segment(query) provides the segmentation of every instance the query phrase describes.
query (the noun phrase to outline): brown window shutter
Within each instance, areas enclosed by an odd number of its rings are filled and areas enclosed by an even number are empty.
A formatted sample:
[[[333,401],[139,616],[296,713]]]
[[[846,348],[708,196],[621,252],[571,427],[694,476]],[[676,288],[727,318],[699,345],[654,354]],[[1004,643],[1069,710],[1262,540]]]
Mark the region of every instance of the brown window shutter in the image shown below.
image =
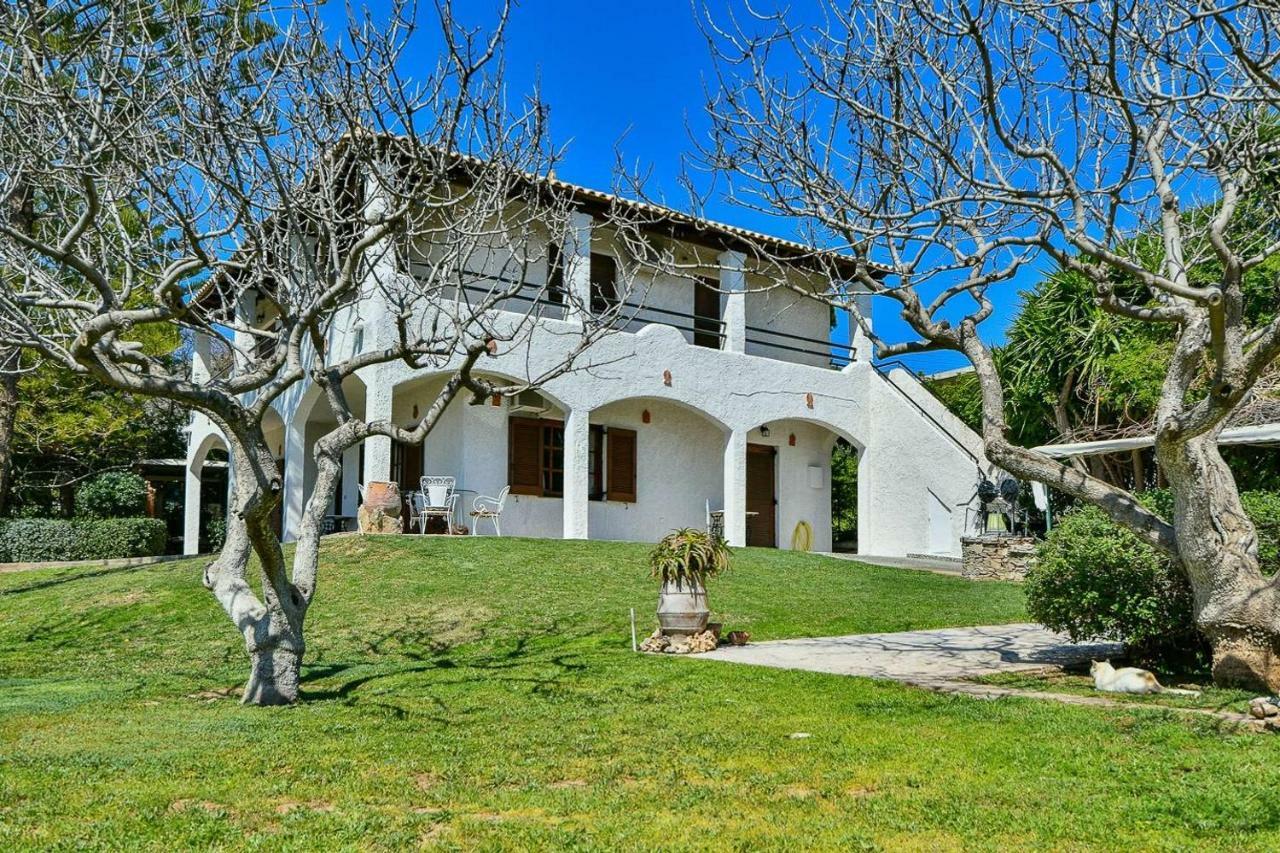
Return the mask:
[[[541,460],[541,424],[537,419],[521,418],[509,418],[509,438],[508,483],[512,494],[533,495],[542,495]]]
[[[637,447],[635,431],[615,428],[610,428],[607,432],[607,456],[608,460],[607,479],[607,499],[613,501],[635,502],[637,498]]]

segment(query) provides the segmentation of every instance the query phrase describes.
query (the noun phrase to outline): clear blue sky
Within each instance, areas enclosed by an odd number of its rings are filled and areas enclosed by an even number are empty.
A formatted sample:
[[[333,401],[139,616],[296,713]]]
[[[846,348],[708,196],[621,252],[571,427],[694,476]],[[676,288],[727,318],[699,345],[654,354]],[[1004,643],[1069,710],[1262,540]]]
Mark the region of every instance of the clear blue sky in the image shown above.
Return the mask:
[[[514,9],[508,32],[507,81],[512,93],[526,93],[540,83],[542,95],[551,110],[551,128],[557,140],[570,145],[558,177],[603,190],[612,188],[616,151],[620,148],[629,162],[652,170],[647,190],[677,208],[688,209],[683,193],[676,183],[682,155],[690,149],[690,135],[705,132],[707,124],[702,115],[704,82],[709,76],[710,56],[688,0],[643,0],[636,2],[573,0],[525,0]],[[784,237],[793,236],[793,224],[746,211],[713,198],[705,212],[713,218]],[[423,28],[415,43],[423,67],[432,65],[440,42],[433,5],[426,3],[420,12]],[[1013,287],[997,297],[998,313],[984,326],[989,340],[999,341],[1017,302]],[[912,336],[887,300],[876,307],[875,326],[892,341]],[[960,355],[941,353],[907,358],[916,369],[940,370],[968,363]],[[486,19],[480,12],[494,7],[488,0],[457,0],[457,8],[476,23]],[[732,0],[706,0],[714,14]],[[381,0],[370,0],[369,9],[378,17]],[[793,11],[802,12],[805,0],[791,0]],[[331,8],[338,19],[344,14],[340,3]],[[1021,284],[1031,286],[1034,275]]]

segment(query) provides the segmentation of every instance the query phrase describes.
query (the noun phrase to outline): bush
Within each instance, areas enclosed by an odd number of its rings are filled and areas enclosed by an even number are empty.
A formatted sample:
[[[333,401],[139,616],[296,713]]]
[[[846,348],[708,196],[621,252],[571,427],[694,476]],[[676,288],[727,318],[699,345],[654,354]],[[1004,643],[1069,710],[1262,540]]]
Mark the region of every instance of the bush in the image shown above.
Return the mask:
[[[119,518],[115,519],[20,519],[0,522],[0,562],[42,562],[72,560],[102,560],[129,557],[157,556],[164,553],[167,540],[167,526],[163,520],[148,518]]]
[[[147,491],[146,484],[142,477],[130,472],[109,472],[100,475],[82,485],[75,494],[75,507],[77,516],[84,518],[114,519],[140,517],[145,510]]]
[[[1134,659],[1151,666],[1194,667],[1207,662],[1208,646],[1194,626],[1192,596],[1188,583],[1171,562],[1132,533],[1110,521],[1101,510],[1090,506],[1073,510],[1064,515],[1039,547],[1037,564],[1027,573],[1026,591],[1030,615],[1051,629],[1067,633],[1073,641],[1104,639],[1123,641]]]

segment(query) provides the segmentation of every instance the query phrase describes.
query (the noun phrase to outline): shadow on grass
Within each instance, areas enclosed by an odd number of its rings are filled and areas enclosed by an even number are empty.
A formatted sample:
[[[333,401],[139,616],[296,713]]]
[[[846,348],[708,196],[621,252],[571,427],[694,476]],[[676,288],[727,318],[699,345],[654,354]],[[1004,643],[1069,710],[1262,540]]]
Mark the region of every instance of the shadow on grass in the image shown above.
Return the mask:
[[[143,564],[135,566],[103,567],[95,570],[80,572],[72,571],[28,584],[7,589],[0,589],[0,597],[18,595],[50,588],[76,581],[92,579],[108,575],[135,573],[156,568],[156,564]]]
[[[550,694],[562,685],[567,676],[587,670],[587,665],[576,660],[563,647],[577,637],[562,633],[559,622],[542,629],[496,640],[486,649],[483,630],[479,639],[463,643],[453,643],[422,628],[401,627],[385,633],[365,644],[373,660],[350,662],[334,662],[304,667],[300,698],[308,702],[336,701],[351,705],[364,704],[387,707],[400,718],[408,715],[402,709],[359,695],[363,689],[378,682],[436,671],[464,673],[462,677],[449,679],[450,685],[497,681],[512,685],[523,685],[536,694]],[[312,690],[307,685],[336,679],[341,683]],[[430,698],[443,712],[448,710],[436,696]],[[457,654],[464,646],[475,650],[463,655]],[[394,645],[397,651],[387,650]]]

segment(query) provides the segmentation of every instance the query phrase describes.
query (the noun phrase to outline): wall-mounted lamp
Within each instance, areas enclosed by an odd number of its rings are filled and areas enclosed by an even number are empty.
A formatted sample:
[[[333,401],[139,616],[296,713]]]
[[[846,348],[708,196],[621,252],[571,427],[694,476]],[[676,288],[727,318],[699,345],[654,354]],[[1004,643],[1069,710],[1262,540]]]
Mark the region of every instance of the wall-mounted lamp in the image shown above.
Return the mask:
[[[770,430],[767,424],[763,425],[759,428],[759,432],[762,437],[770,437]]]

